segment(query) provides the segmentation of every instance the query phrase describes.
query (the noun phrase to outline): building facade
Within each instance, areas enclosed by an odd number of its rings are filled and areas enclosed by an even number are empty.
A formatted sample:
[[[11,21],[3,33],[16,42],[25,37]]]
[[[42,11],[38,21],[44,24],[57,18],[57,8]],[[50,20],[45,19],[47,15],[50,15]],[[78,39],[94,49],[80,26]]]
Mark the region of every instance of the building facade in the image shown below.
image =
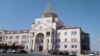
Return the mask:
[[[59,52],[68,51],[66,52],[77,54],[77,55],[84,54],[88,54],[90,50],[90,41],[89,34],[84,32],[83,31],[80,27],[72,26],[64,26],[63,22],[60,20],[58,16],[55,12],[53,8],[52,3],[50,3],[44,12],[41,18],[36,18],[36,19],[32,24],[32,28],[28,30],[18,30],[12,31],[4,30],[0,30],[0,43],[11,45],[11,44],[16,43],[16,45],[23,45],[25,50],[29,51],[33,50],[35,52],[41,52],[48,53],[49,50],[55,50]]]

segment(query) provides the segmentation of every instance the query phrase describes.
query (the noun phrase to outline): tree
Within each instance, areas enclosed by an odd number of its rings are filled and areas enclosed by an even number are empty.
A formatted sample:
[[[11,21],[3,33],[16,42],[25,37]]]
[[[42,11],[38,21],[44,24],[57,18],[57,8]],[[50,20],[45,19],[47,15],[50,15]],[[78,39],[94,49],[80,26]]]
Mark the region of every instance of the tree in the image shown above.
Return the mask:
[[[8,45],[6,44],[4,44],[3,47],[4,52],[7,52],[8,48]]]
[[[13,43],[12,46],[12,50],[16,49],[15,43]]]

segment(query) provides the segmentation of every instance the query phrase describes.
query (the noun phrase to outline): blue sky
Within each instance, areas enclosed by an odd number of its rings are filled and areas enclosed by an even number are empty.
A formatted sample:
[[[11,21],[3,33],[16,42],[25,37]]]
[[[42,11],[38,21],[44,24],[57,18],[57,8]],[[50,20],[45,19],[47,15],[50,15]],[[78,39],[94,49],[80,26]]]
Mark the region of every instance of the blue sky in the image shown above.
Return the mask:
[[[54,0],[54,4],[57,14],[58,12],[59,17],[64,23],[66,25],[78,26],[80,27],[86,32],[90,33],[91,41],[91,49],[94,50],[100,50],[100,43],[99,45],[98,40],[100,37],[100,24],[99,26],[100,22],[100,0]],[[30,29],[31,27],[31,23],[37,18],[42,16],[43,12],[48,4],[50,0],[0,0],[0,29],[14,30],[21,29]]]

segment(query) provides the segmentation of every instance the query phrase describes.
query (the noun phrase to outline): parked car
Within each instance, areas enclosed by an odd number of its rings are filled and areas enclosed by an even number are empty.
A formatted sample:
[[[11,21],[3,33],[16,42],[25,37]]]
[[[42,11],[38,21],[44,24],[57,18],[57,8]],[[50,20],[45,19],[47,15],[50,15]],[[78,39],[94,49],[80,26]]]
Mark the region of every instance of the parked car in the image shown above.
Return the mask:
[[[16,50],[12,50],[11,53],[16,53]]]
[[[52,55],[58,55],[59,54],[58,51],[54,50],[48,50],[48,54],[49,53]]]
[[[3,49],[0,49],[0,53],[4,52],[3,51]]]
[[[89,56],[95,56],[95,53],[90,53]]]
[[[24,50],[21,50],[17,53],[26,53],[27,55],[28,52]]]
[[[7,53],[11,53],[12,51],[13,50],[9,49],[8,48]]]
[[[52,51],[54,50],[50,50],[47,52],[52,54],[50,55],[54,54],[55,55],[69,55],[69,52],[67,51],[60,51],[56,50]]]
[[[7,50],[3,50],[3,53],[7,53]]]

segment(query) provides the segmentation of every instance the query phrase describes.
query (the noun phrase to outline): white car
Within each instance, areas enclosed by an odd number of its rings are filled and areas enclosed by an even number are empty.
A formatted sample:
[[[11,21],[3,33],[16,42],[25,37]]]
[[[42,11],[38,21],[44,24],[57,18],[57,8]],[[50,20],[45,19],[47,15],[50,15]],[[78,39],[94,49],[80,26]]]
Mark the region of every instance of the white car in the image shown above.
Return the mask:
[[[15,53],[16,51],[17,50],[12,50],[12,53]]]
[[[95,53],[90,53],[89,56],[95,56]]]
[[[7,53],[11,53],[12,51],[13,50],[9,49],[8,48]]]
[[[1,50],[0,48],[0,53],[3,52],[2,48]]]

